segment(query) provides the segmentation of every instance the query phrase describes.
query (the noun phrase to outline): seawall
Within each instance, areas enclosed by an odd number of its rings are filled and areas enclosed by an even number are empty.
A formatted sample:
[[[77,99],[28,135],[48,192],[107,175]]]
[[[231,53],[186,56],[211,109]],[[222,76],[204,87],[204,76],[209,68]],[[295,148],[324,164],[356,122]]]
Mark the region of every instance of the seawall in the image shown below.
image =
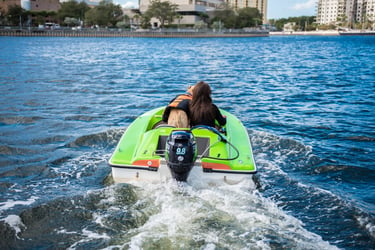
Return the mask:
[[[337,31],[335,30],[331,30],[329,31],[292,31],[288,32],[284,31],[278,32],[270,32],[270,36],[305,36],[303,35],[310,36],[337,36],[341,34]]]

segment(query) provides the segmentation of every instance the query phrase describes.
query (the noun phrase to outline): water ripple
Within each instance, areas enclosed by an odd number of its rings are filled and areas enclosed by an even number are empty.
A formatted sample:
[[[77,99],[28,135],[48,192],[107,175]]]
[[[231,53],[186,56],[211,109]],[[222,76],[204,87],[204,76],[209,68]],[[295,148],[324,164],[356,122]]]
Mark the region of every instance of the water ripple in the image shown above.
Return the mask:
[[[90,202],[97,196],[84,197],[77,195],[102,187],[109,170],[106,163],[122,132],[139,115],[153,108],[165,105],[176,95],[184,91],[188,85],[204,80],[211,84],[215,103],[239,117],[250,132],[259,169],[260,195],[256,196],[250,192],[243,194],[254,199],[240,205],[251,211],[253,206],[267,204],[271,209],[258,210],[267,215],[253,214],[263,238],[257,238],[256,229],[239,227],[229,205],[227,214],[215,209],[203,222],[203,230],[210,226],[217,236],[222,226],[228,240],[238,239],[243,248],[260,244],[260,248],[301,247],[306,243],[307,248],[314,249],[313,244],[317,241],[327,248],[323,242],[310,234],[296,234],[272,212],[280,208],[301,220],[301,224],[290,226],[298,231],[306,228],[331,243],[345,249],[365,249],[374,242],[373,232],[375,199],[371,196],[374,190],[375,128],[375,37],[289,37],[208,39],[98,38],[78,38],[0,37],[0,178],[1,202],[14,202],[15,206],[0,212],[0,230],[9,240],[16,240],[25,230],[14,215],[23,212],[21,218],[35,247],[48,244],[30,231],[40,228],[44,221],[52,219],[48,214],[58,214],[65,205],[74,212],[66,213],[80,228],[72,228],[64,221],[55,221],[67,228],[54,228],[52,220],[48,227],[52,235],[63,238],[70,233],[74,235],[64,247],[96,247],[112,245],[136,244],[136,239],[145,239],[140,229],[155,233],[152,219],[144,228],[138,224],[137,217],[143,224],[148,220],[136,214],[129,222],[138,234],[134,239],[130,232],[122,238],[111,231],[107,226],[122,230],[122,226],[114,218],[125,221],[128,214],[116,211],[106,213],[104,208],[99,215],[90,209],[99,207]],[[207,245],[186,239],[188,246],[215,247],[214,240]],[[163,236],[156,246],[168,246],[169,240]],[[12,218],[18,234],[11,233],[12,227],[1,219],[9,222]],[[288,234],[303,238],[301,243],[287,238]],[[36,200],[32,197],[37,197],[35,211],[26,201]],[[231,248],[225,242],[220,241],[216,247]],[[220,193],[209,190],[211,197],[221,197]],[[187,203],[205,207],[205,201]],[[107,243],[108,235],[114,236],[114,242]],[[203,239],[206,231],[202,230],[197,237]],[[79,203],[77,214],[73,210],[76,206],[71,201]],[[340,226],[343,221],[346,228],[344,232]],[[264,197],[275,202],[263,202]],[[69,198],[60,200],[61,195]],[[32,215],[41,216],[39,220]]]

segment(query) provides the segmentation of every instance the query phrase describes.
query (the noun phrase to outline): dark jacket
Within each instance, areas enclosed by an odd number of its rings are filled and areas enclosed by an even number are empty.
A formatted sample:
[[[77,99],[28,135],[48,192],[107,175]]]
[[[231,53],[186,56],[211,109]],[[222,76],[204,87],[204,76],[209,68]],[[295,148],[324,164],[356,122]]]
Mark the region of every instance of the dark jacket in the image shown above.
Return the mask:
[[[218,122],[220,126],[224,126],[226,123],[226,119],[220,112],[218,108],[215,104],[212,104],[212,108],[214,116],[214,119],[212,119],[207,117],[200,119],[202,120],[192,121],[191,119],[191,125],[192,127],[198,125],[204,125],[208,126],[215,127],[215,120],[218,121]]]

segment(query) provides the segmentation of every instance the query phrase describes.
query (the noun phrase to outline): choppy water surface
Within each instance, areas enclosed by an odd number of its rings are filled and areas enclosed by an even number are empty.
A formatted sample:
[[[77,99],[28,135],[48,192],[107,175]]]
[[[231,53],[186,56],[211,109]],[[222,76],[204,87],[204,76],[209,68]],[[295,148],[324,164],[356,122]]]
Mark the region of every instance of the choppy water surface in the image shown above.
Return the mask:
[[[375,243],[375,37],[286,37],[219,39],[77,38],[22,38],[0,37],[0,248],[37,249],[119,249],[374,249]],[[212,84],[214,102],[240,118],[249,131],[259,172],[255,177],[236,185],[208,186],[198,181],[179,187],[173,182],[155,184],[145,183],[141,188],[126,184],[111,184],[107,161],[125,128],[143,112],[166,104],[171,98],[199,80],[204,80]]]

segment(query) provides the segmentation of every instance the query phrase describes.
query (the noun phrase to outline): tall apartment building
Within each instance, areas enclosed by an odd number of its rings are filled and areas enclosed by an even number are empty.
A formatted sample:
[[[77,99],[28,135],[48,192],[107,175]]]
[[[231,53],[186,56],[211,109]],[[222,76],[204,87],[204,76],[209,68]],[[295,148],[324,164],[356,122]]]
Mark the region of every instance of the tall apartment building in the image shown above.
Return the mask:
[[[244,8],[247,7],[256,8],[259,10],[263,17],[263,22],[265,23],[267,19],[267,0],[225,0],[225,2],[236,9]]]
[[[343,7],[342,3],[347,0],[319,0],[318,2],[317,19],[317,23],[322,24],[326,24],[335,23],[342,12],[342,7]]]
[[[317,8],[317,18],[316,20],[318,24],[335,24],[338,22],[358,23],[369,22],[367,21],[374,22],[375,20],[375,0],[319,0]]]
[[[371,21],[371,22],[375,21],[375,15],[374,17],[375,11],[375,0],[357,0],[355,5],[353,6],[356,7],[353,12],[353,19],[357,22],[364,22]]]

